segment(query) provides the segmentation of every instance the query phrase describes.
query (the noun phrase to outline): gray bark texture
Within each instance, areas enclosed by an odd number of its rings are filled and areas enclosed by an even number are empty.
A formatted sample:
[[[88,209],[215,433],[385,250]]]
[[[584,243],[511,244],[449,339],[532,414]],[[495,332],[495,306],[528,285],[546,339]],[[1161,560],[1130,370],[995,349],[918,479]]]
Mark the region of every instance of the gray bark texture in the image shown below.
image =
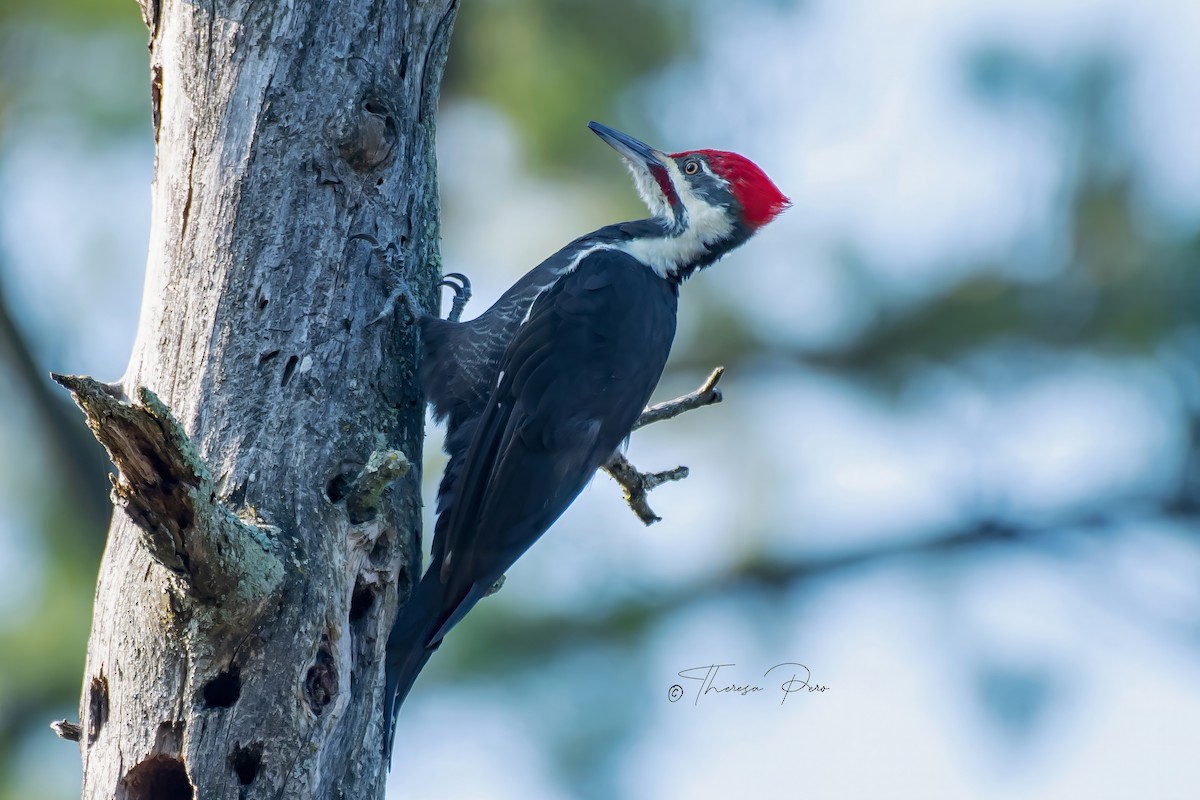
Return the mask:
[[[157,150],[147,276],[138,333],[128,370],[118,385],[61,375],[120,471],[112,494],[117,504],[98,581],[78,728],[85,798],[379,798],[383,793],[381,660],[399,594],[407,593],[419,562],[420,470],[425,404],[415,377],[416,339],[406,314],[369,327],[396,283],[354,233],[398,244],[410,283],[422,303],[432,308],[440,259],[434,134],[438,96],[457,0],[294,0],[290,2],[142,0],[150,35],[151,91]]]

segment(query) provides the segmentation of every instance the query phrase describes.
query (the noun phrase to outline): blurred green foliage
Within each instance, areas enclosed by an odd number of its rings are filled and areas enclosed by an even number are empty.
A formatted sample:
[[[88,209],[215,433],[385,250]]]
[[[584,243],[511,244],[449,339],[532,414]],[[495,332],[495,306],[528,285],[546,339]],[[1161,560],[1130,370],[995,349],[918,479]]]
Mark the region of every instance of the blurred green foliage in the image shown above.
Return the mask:
[[[7,116],[19,113],[25,122],[57,119],[92,136],[126,137],[145,134],[149,119],[146,42],[148,36],[137,5],[131,0],[53,0],[44,3],[33,0],[16,0],[0,5],[0,133],[19,126]]]
[[[590,3],[579,0],[479,0],[460,9],[447,67],[444,95],[478,99],[502,109],[515,125],[534,165],[555,173],[578,168],[579,155],[594,144],[579,133],[590,119],[629,119],[636,111],[619,103],[623,92],[685,53],[691,42],[691,20],[680,3],[649,0],[617,0],[607,3]]]
[[[129,28],[136,26],[144,32],[137,3],[133,0],[7,0],[0,8],[0,25],[9,26],[15,22],[32,20],[51,25],[63,31],[83,32],[96,31],[96,26],[107,28],[113,26]]]

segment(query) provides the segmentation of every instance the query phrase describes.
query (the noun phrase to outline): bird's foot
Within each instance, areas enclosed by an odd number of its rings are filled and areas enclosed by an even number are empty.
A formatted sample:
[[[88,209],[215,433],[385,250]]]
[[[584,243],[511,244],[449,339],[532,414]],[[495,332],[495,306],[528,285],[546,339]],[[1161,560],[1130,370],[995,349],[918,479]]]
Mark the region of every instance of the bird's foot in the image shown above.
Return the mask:
[[[371,246],[373,255],[383,266],[386,274],[395,278],[399,284],[385,302],[382,312],[367,323],[365,327],[370,327],[387,318],[393,314],[397,303],[402,303],[414,321],[420,318],[423,313],[419,307],[408,284],[403,262],[403,256],[398,246],[394,242],[383,246],[371,235],[364,233],[351,235],[350,240],[363,240]]]
[[[489,597],[497,593],[502,588],[506,581],[506,575],[502,574],[488,590],[484,593],[483,597]]]
[[[406,270],[403,266],[403,255],[395,243],[380,245],[377,239],[369,234],[359,233],[351,236],[351,240],[363,240],[371,246],[373,255],[381,262],[387,274],[395,276],[399,284],[386,301],[382,313],[367,323],[368,328],[393,314],[397,302],[401,302],[414,320],[418,319],[424,314],[418,305],[408,284]],[[453,290],[455,295],[447,320],[454,322],[458,321],[466,304],[472,296],[471,284],[469,279],[461,273],[447,273],[437,285],[440,289],[443,285]],[[402,262],[397,266],[396,261]]]
[[[452,322],[458,322],[465,306],[472,296],[471,281],[462,273],[454,272],[446,274],[438,284],[439,287],[445,286],[451,288],[456,294],[446,319]]]

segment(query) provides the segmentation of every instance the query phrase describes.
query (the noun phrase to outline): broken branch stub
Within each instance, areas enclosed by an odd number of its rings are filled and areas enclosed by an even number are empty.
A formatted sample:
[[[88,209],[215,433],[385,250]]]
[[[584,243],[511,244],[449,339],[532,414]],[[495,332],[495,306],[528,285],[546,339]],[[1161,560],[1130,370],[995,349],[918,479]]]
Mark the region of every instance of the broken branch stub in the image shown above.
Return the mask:
[[[384,492],[395,480],[408,474],[411,469],[411,463],[402,451],[392,449],[375,450],[350,488],[346,498],[346,503],[352,524],[361,524],[375,518]]]
[[[66,719],[50,722],[50,727],[55,734],[61,738],[68,741],[79,742],[82,738],[82,728],[78,723],[74,723]]]
[[[150,557],[173,574],[184,593],[204,603],[229,605],[247,609],[271,594],[283,580],[283,566],[274,549],[270,534],[278,530],[258,521],[246,522],[217,500],[210,473],[183,429],[156,394],[140,386],[134,403],[119,389],[85,376],[51,375],[54,380],[68,390],[85,414],[89,428],[104,447],[119,473],[113,482],[113,498],[137,526]]]

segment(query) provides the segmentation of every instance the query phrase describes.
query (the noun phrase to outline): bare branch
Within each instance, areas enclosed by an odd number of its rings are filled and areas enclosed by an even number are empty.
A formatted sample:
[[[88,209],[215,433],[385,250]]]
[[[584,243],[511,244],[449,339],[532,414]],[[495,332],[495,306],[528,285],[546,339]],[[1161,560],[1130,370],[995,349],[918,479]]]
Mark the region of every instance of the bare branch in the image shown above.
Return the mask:
[[[640,428],[653,423],[673,418],[687,411],[721,402],[724,397],[716,387],[724,372],[725,368],[721,366],[714,369],[701,386],[692,392],[669,401],[657,404],[646,409],[634,424],[632,430],[636,431]]]
[[[233,604],[242,610],[271,593],[283,578],[283,565],[273,551],[270,535],[272,528],[256,519],[244,520],[217,500],[210,473],[179,423],[154,393],[143,387],[137,389],[138,402],[130,402],[120,388],[82,376],[51,375],[55,381],[69,390],[87,418],[88,426],[108,452],[120,475],[114,479],[113,497],[143,533],[143,542],[152,557],[177,577],[184,592],[204,602]]]
[[[648,503],[648,493],[663,483],[682,480],[689,475],[688,467],[680,466],[668,471],[653,473],[641,473],[621,454],[616,454],[603,468],[622,488],[626,502],[643,523],[648,526],[661,520],[650,507]]]
[[[687,466],[680,466],[668,471],[643,473],[629,462],[623,454],[617,453],[603,468],[622,488],[625,499],[631,509],[646,526],[662,520],[650,507],[648,501],[648,493],[664,483],[683,480],[689,473]],[[645,409],[631,430],[636,430],[646,425],[673,418],[691,410],[720,402],[724,399],[716,386],[724,372],[724,367],[716,367],[699,388],[687,394]]]

